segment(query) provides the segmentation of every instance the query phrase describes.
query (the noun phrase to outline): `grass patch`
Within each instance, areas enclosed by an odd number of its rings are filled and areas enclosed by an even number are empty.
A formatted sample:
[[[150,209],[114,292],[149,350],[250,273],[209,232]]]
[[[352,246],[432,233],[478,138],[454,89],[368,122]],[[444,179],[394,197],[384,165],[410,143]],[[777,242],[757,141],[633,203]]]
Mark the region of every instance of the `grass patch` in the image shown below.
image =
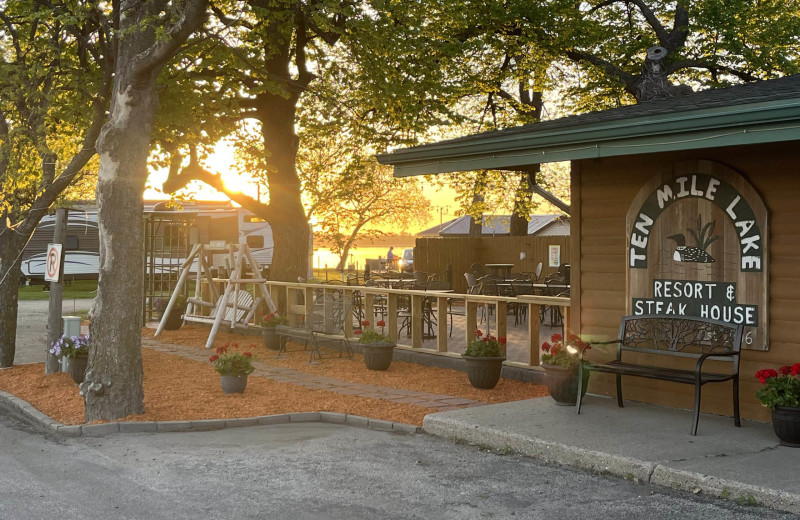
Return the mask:
[[[77,280],[70,283],[64,283],[62,300],[75,299],[92,299],[96,296],[97,288],[97,280]],[[41,284],[26,286],[21,286],[19,290],[19,300],[49,300],[51,293],[47,290],[42,290],[45,286]]]

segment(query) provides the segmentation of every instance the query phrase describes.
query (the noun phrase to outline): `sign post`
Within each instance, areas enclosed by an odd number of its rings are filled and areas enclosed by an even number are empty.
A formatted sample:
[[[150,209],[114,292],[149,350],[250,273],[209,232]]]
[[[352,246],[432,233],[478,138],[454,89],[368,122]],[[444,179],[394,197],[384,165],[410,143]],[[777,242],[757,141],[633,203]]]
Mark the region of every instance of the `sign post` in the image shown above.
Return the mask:
[[[60,371],[59,362],[57,357],[49,353],[50,345],[62,336],[62,317],[63,271],[63,255],[62,246],[66,238],[67,219],[68,209],[56,209],[56,216],[53,241],[48,247],[45,269],[45,280],[50,282],[50,292],[48,326],[47,342],[45,346],[46,361],[45,366],[45,374],[52,374]]]

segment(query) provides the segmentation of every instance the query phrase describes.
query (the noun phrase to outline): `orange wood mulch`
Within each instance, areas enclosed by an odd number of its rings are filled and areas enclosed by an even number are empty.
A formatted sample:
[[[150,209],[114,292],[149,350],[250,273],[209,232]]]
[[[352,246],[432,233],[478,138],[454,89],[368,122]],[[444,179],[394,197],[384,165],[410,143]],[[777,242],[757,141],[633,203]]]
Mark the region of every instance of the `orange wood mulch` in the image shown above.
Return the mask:
[[[294,412],[327,411],[357,415],[420,426],[425,415],[436,410],[416,405],[341,394],[331,391],[309,389],[301,386],[250,376],[245,394],[222,394],[218,376],[210,364],[143,348],[145,413],[124,418],[131,421],[155,421],[250,417]],[[367,371],[359,354],[354,359],[326,357],[317,365],[308,365],[308,353],[302,350],[289,353],[285,359],[276,359],[276,353],[265,348],[259,338],[233,334],[227,331],[219,331],[214,346],[237,342],[240,348],[252,350],[259,362],[345,381],[452,396],[489,403],[498,403],[547,396],[546,387],[502,378],[492,391],[472,388],[463,372],[394,361],[386,372]],[[85,422],[83,400],[68,374],[62,373],[45,376],[43,364],[31,364],[0,370],[0,389],[23,399],[55,420],[65,424],[80,424]],[[199,326],[185,326],[177,331],[165,331],[156,339],[164,343],[192,346],[211,355],[211,351],[203,349],[210,329]],[[143,329],[143,337],[152,337],[153,329]],[[298,345],[290,345],[290,349],[301,349]]]

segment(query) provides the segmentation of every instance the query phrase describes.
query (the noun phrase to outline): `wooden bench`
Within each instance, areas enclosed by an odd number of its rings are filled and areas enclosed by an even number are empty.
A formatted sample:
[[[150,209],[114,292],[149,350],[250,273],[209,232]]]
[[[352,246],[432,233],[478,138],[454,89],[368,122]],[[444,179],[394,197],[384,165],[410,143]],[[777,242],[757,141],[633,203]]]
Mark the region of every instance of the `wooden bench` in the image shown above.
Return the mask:
[[[696,435],[700,411],[701,389],[703,384],[733,381],[733,406],[735,426],[740,426],[739,403],[739,367],[743,326],[698,317],[645,315],[625,317],[621,320],[616,359],[606,363],[583,363],[585,349],[580,354],[578,385],[577,414],[581,411],[583,370],[615,374],[618,407],[623,407],[621,376],[627,375],[695,385],[694,414],[690,434]],[[660,356],[691,358],[697,360],[693,369],[670,368],[623,360],[623,353],[643,353]],[[727,362],[731,364],[730,372],[723,373],[703,371],[703,363],[708,360]]]
[[[353,304],[351,295],[341,295],[326,294],[315,299],[310,313],[306,317],[305,322],[299,326],[280,325],[276,327],[276,332],[280,338],[280,347],[279,354],[286,351],[285,345],[289,338],[304,342],[304,349],[311,345],[309,364],[313,361],[315,356],[321,360],[320,344],[333,345],[340,353],[340,358],[344,353],[353,358],[353,350],[349,340],[346,336],[344,328],[347,319],[351,319]]]

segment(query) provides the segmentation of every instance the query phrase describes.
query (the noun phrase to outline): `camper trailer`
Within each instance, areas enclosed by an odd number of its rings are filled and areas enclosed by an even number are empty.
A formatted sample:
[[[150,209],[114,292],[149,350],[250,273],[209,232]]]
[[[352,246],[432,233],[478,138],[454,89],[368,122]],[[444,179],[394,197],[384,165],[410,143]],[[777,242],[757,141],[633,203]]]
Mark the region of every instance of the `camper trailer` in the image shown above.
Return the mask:
[[[99,243],[97,211],[69,210],[66,237],[64,244],[64,276],[66,280],[87,279],[97,279],[99,267]],[[43,280],[44,276],[48,244],[52,243],[55,225],[55,215],[46,215],[41,219],[23,252],[21,268],[22,276],[31,280]]]
[[[145,221],[151,221],[154,214],[165,216],[173,215],[181,217],[171,222],[169,218],[157,219],[146,245],[148,256],[157,255],[168,257],[146,262],[149,268],[156,269],[156,274],[165,274],[165,270],[178,270],[184,261],[188,243],[223,244],[247,243],[260,265],[270,266],[272,258],[273,244],[271,228],[264,220],[257,217],[247,210],[222,203],[186,203],[183,211],[162,211],[158,205],[146,204]],[[93,210],[69,210],[66,237],[64,245],[64,280],[97,279],[99,271],[99,239],[97,211]],[[33,281],[41,281],[44,277],[47,244],[52,243],[55,220],[54,215],[47,215],[41,220],[23,253],[22,276]],[[178,226],[187,228],[188,232],[179,231]],[[222,256],[214,261],[224,262]]]

